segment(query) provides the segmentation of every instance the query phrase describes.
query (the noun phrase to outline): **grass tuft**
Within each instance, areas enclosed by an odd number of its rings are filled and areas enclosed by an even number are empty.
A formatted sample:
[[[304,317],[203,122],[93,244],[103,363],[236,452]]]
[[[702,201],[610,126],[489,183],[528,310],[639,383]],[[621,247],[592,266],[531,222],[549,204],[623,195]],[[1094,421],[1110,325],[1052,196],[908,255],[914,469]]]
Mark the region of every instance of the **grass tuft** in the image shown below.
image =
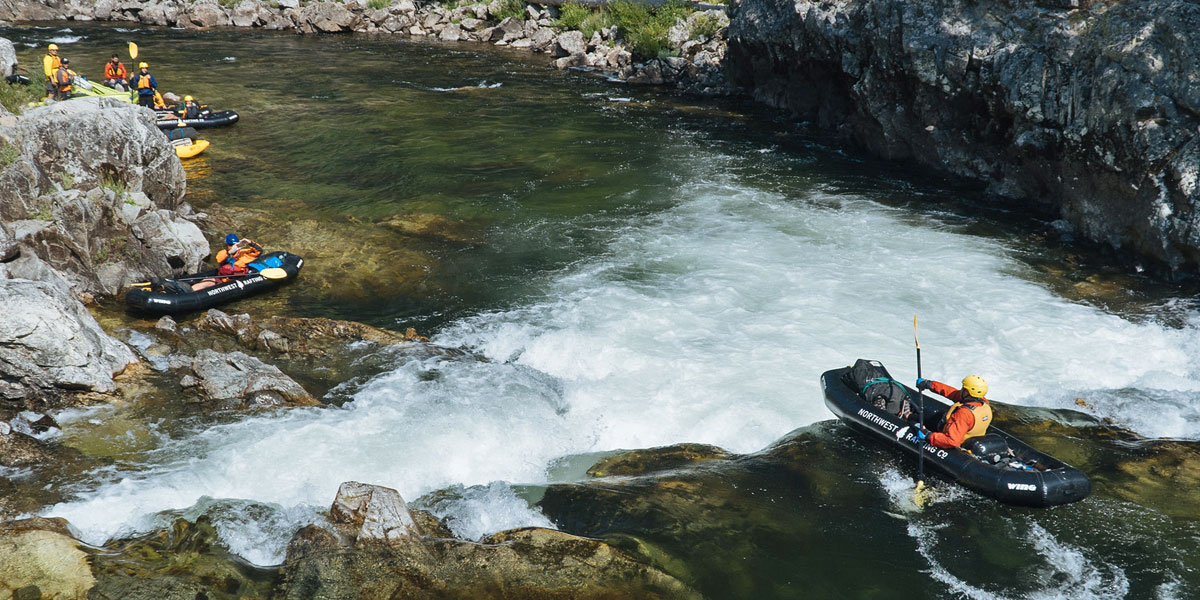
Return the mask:
[[[35,84],[25,85],[18,85],[8,84],[0,80],[0,104],[12,113],[19,113],[28,103],[42,100],[45,95],[45,89]]]
[[[525,2],[522,0],[504,0],[499,8],[500,9],[491,15],[498,22],[502,21],[506,18],[511,17],[524,22],[525,16]]]

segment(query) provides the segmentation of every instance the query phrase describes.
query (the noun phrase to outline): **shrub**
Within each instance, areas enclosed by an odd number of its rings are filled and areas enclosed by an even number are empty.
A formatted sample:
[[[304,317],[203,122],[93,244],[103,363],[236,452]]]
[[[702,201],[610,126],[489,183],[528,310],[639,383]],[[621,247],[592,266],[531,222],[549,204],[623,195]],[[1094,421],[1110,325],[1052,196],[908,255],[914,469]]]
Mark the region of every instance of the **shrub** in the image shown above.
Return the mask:
[[[677,19],[686,19],[694,9],[687,3],[682,0],[671,0],[667,3],[654,9],[626,0],[616,0],[608,5],[608,10],[614,23],[619,27],[620,34],[630,43],[633,54],[641,59],[652,59],[672,54],[674,50],[670,47],[667,37],[667,33]]]
[[[696,15],[689,33],[691,39],[697,39],[702,36],[707,38],[711,38],[722,28],[722,20],[718,17],[706,14]]]
[[[391,0],[369,0],[368,7],[375,10],[383,9],[389,7],[391,4]]]
[[[46,91],[36,82],[30,85],[13,85],[0,81],[0,104],[10,111],[18,114],[28,103],[43,100]],[[38,73],[40,77],[40,68]]]
[[[511,17],[523,21],[525,17],[525,3],[521,0],[504,0],[501,5],[498,11],[492,14],[497,21],[502,21],[506,18]]]
[[[566,2],[560,8],[560,16],[553,25],[571,30],[582,29],[582,24],[595,13],[591,8],[580,5],[574,2]]]
[[[615,24],[614,20],[608,11],[602,10],[594,12],[583,20],[579,28],[584,34],[584,38],[590,38],[596,31],[608,28]]]
[[[74,176],[64,170],[59,172],[59,177],[61,185],[63,190],[68,190],[74,188],[75,183]]]

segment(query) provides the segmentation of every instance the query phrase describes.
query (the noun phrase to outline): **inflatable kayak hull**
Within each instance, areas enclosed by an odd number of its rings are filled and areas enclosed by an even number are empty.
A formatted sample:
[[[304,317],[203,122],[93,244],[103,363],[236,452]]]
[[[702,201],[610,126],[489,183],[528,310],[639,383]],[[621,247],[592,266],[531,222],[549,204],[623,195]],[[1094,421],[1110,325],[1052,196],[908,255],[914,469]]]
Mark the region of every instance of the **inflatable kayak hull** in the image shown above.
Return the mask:
[[[848,382],[849,367],[827,371],[820,377],[827,407],[844,422],[859,431],[916,459],[919,452],[925,452],[925,465],[932,470],[981,494],[1009,504],[1038,507],[1047,507],[1079,501],[1087,497],[1091,491],[1090,481],[1081,471],[1032,447],[994,426],[988,428],[988,437],[999,436],[1012,452],[1012,460],[1004,460],[994,463],[970,453],[965,448],[941,449],[926,443],[919,446],[911,442],[916,416],[910,422],[867,403]],[[925,394],[925,424],[936,423],[949,407],[938,397]],[[914,399],[918,392],[909,389]]]
[[[192,140],[185,138],[171,142],[178,157],[182,159],[194,157],[198,155],[208,148],[211,143],[207,140]]]
[[[268,265],[273,264],[272,258],[277,258],[281,268],[288,274],[284,279],[268,279],[257,273],[244,276],[235,276],[225,283],[194,292],[176,293],[156,291],[150,286],[135,287],[126,293],[125,301],[129,306],[141,311],[158,314],[177,314],[199,311],[274,289],[296,278],[303,264],[303,258],[287,252],[272,252],[260,256],[254,263]],[[179,278],[182,284],[189,285],[200,280],[195,278],[216,276],[216,269]]]
[[[202,115],[194,119],[182,119],[176,118],[160,119],[156,122],[160,129],[168,129],[176,127],[192,127],[197,129],[217,127],[232,125],[238,121],[239,115],[235,111],[227,110],[226,111],[214,112]],[[171,114],[168,112],[161,112],[160,115]]]

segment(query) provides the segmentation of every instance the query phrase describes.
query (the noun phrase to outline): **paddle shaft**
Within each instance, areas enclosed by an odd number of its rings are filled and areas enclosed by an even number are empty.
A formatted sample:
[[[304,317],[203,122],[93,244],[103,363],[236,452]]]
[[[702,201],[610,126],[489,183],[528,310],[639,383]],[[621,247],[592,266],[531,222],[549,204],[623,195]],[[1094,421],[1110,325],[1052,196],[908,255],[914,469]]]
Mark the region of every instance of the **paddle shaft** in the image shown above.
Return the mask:
[[[215,275],[199,276],[176,278],[170,278],[171,281],[195,281],[220,278],[225,279],[239,277],[244,277],[254,275],[262,275],[268,279],[277,279],[286,278],[286,272],[283,273],[283,277],[276,276],[274,277],[270,276],[278,274],[272,269],[277,269],[283,271],[282,269],[269,267],[258,271],[253,271],[246,273],[241,273],[222,275]],[[150,282],[138,282],[129,285],[136,286],[150,285]],[[267,275],[266,271],[273,271]]]
[[[917,318],[914,314],[913,324],[914,328],[914,341],[916,349],[917,367],[917,375],[918,379],[922,379],[921,356],[921,350],[919,344],[917,326]],[[923,444],[919,448],[918,473],[917,482],[918,488],[923,484],[923,465],[925,452]],[[923,391],[918,386],[919,398],[919,426],[924,431],[924,398]]]

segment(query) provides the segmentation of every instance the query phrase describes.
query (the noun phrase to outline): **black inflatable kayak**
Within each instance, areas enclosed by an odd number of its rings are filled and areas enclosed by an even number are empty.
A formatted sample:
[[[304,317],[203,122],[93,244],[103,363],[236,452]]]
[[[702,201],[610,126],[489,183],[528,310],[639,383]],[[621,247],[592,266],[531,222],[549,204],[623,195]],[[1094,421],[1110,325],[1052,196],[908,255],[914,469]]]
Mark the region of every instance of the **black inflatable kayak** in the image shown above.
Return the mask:
[[[156,123],[160,129],[168,129],[183,126],[199,129],[226,126],[238,122],[239,114],[231,110],[213,112],[205,109],[198,118],[190,119],[180,119],[169,111],[158,112],[159,118]],[[160,118],[171,114],[173,118]]]
[[[1091,488],[1089,478],[1079,470],[1047,454],[1033,448],[994,426],[989,427],[985,436],[970,439],[960,448],[946,450],[924,443],[919,447],[911,442],[917,419],[914,414],[909,421],[866,402],[849,379],[850,367],[827,371],[820,376],[826,405],[844,422],[853,428],[916,458],[918,452],[925,451],[925,463],[933,470],[981,494],[1010,504],[1039,507],[1055,506],[1081,500],[1089,495]],[[949,407],[940,397],[926,393],[924,402],[926,428],[937,423]],[[917,392],[904,386],[911,393],[913,411],[917,408]]]
[[[294,279],[303,265],[303,258],[287,252],[272,252],[259,257],[251,266],[253,273],[242,276],[233,276],[228,282],[198,291],[190,291],[190,285],[203,278],[217,276],[215,269],[170,280],[154,281],[150,284],[136,287],[126,292],[125,301],[129,306],[147,312],[163,314],[176,314],[203,310],[222,304],[274,289]],[[286,277],[275,279],[265,277],[257,271],[264,268],[278,268],[286,272]]]

